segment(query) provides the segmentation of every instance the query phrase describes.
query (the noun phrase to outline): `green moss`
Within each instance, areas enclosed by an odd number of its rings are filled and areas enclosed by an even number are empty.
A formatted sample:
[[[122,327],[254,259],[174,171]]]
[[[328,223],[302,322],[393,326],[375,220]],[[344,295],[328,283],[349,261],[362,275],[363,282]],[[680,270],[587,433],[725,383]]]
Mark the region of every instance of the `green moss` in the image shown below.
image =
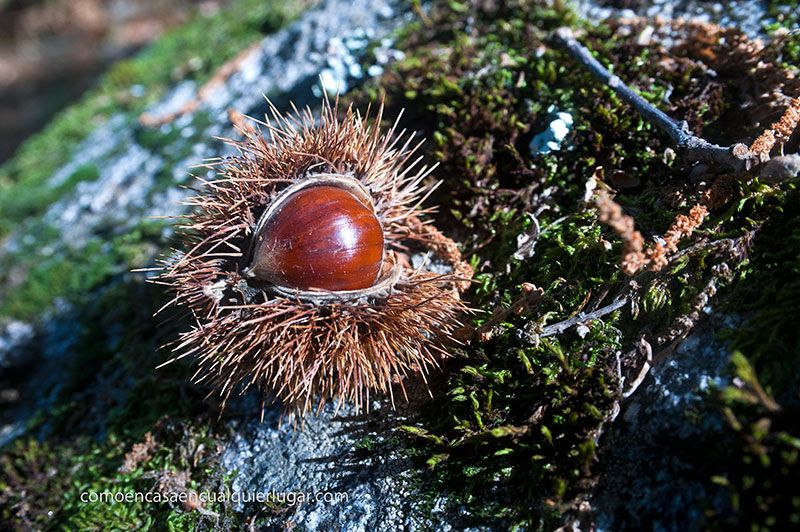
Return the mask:
[[[741,271],[733,287],[728,306],[733,310],[747,317],[746,322],[725,333],[735,348],[747,354],[770,391],[781,401],[798,402],[796,392],[800,384],[800,376],[795,369],[800,365],[800,343],[794,318],[800,299],[800,212],[797,206],[800,194],[794,185],[789,185],[787,192],[769,195],[761,204],[744,205],[746,215],[754,221],[769,213],[753,242],[753,250],[746,268]]]
[[[188,490],[217,492],[228,485],[217,464],[217,424],[203,400],[204,392],[189,385],[191,369],[179,363],[154,371],[165,355],[157,348],[171,332],[160,328],[150,315],[165,302],[163,292],[134,278],[95,292],[90,303],[76,312],[80,333],[71,356],[60,370],[60,382],[52,408],[42,413],[37,432],[47,438],[42,442],[30,437],[19,439],[0,455],[0,489],[5,494],[0,501],[0,523],[25,523],[28,527],[40,529],[66,528],[127,530],[145,527],[191,529],[204,517],[169,503],[156,504],[138,500],[105,503],[80,499],[82,493],[107,491],[115,493],[151,492],[167,471],[189,474]],[[134,443],[143,442],[148,431],[154,439],[150,450],[130,469],[121,468]],[[205,508],[221,515],[222,522],[234,515],[231,509],[217,502]]]
[[[16,227],[29,216],[34,213],[40,212],[63,195],[74,188],[79,183],[85,181],[95,181],[99,176],[99,170],[94,164],[88,164],[80,167],[62,182],[54,186],[43,185],[38,187],[28,186],[15,186],[3,187],[0,183],[0,234],[11,230]]]
[[[621,252],[619,239],[598,223],[595,214],[582,201],[585,183],[598,166],[635,177],[641,184],[615,196],[646,236],[664,233],[681,209],[665,200],[673,189],[684,195],[685,205],[697,200],[697,193],[674,182],[689,169],[662,157],[670,141],[546,41],[548,32],[561,24],[586,29],[581,38],[617,75],[639,87],[644,97],[662,106],[668,86],[676,117],[685,117],[714,138],[716,126],[736,105],[734,93],[710,90],[706,98],[696,97],[714,83],[701,68],[673,71],[661,68],[652,51],[611,34],[607,27],[585,27],[566,6],[529,2],[477,6],[453,2],[435,4],[428,23],[411,24],[399,39],[407,55],[368,96],[385,90],[389,106],[410,109],[409,120],[426,134],[446,182],[433,200],[441,206],[437,224],[461,240],[476,272],[475,285],[468,297],[470,305],[486,312],[475,317],[477,326],[495,309],[510,306],[526,281],[544,289],[544,299],[532,308],[497,325],[494,339],[468,347],[465,361],[451,365],[445,401],[438,401],[405,430],[421,467],[432,470],[438,492],[449,494],[453,505],[468,508],[473,524],[499,523],[546,529],[554,526],[593,481],[596,446],[593,436],[609,416],[618,392],[614,353],[623,346],[631,346],[642,331],[664,331],[680,315],[691,312],[719,257],[702,250],[676,263],[667,276],[640,276],[645,289],[633,312],[624,309],[591,324],[584,338],[572,332],[531,345],[530,335],[539,326],[568,318],[604,292],[607,301],[627,285],[617,266]],[[739,197],[726,212],[713,213],[699,233],[710,238],[738,237],[757,227],[788,202],[781,190],[755,182],[738,190]],[[575,124],[563,151],[531,157],[527,146],[533,135],[547,128],[550,107],[573,114]],[[517,236],[531,229],[530,213],[541,209],[542,196],[547,206],[538,217],[542,229],[532,259],[513,260]],[[748,260],[729,265],[739,275],[750,270]],[[739,134],[757,132],[755,124],[740,124]],[[798,303],[786,294],[783,310]],[[791,366],[792,356],[779,357]],[[786,256],[775,262],[785,268]],[[785,371],[794,380],[798,371]]]
[[[717,445],[715,453],[699,452],[689,458],[690,463],[696,463],[699,470],[708,471],[711,482],[721,487],[728,498],[730,512],[721,512],[713,508],[706,509],[711,528],[737,528],[758,531],[783,530],[793,529],[800,525],[800,496],[796,484],[800,469],[800,408],[795,394],[793,400],[779,406],[766,390],[769,386],[761,380],[747,358],[740,351],[732,355],[732,374],[738,379],[738,383],[716,391],[716,403],[727,421],[727,431],[716,440],[726,442],[725,446]]]
[[[770,0],[766,3],[769,14],[777,20],[776,24],[787,29],[796,29],[800,22],[800,2],[793,0]]]
[[[572,12],[562,7],[546,8],[537,3],[509,6],[478,15],[470,37],[459,31],[465,21],[461,4],[451,3],[434,13],[434,22],[427,31],[413,28],[406,37],[407,55],[385,83],[389,104],[410,108],[413,121],[425,128],[435,144],[435,157],[444,165],[439,174],[451,179],[435,199],[442,205],[440,223],[466,235],[466,247],[478,271],[469,304],[487,310],[512,304],[522,282],[533,282],[545,290],[546,298],[534,310],[540,321],[554,321],[578,310],[592,292],[621,279],[616,264],[620,251],[606,249],[601,225],[579,202],[585,180],[596,162],[615,156],[602,152],[601,141],[585,142],[583,137],[601,132],[620,139],[632,113],[623,113],[624,124],[610,110],[591,122],[583,114],[583,100],[596,99],[601,93],[550,49],[539,55],[533,51],[549,29],[576,21]],[[535,346],[519,333],[531,315],[513,316],[498,326],[497,337],[470,350],[467,361],[456,365],[443,394],[447,396],[405,430],[415,443],[409,453],[433,473],[436,493],[449,495],[451,504],[469,509],[466,525],[524,523],[552,527],[590,473],[596,447],[590,435],[603,421],[613,401],[617,384],[609,361],[622,336],[614,326],[617,316],[592,324],[585,338],[544,339]],[[532,163],[526,149],[532,135],[545,127],[549,106],[573,112],[579,122],[573,135],[574,153],[545,156]],[[559,193],[552,201],[553,210],[539,216],[541,232],[533,258],[521,261],[512,258],[518,235],[530,230],[534,193],[550,185]],[[653,156],[641,160],[628,156],[624,160],[640,166],[652,164]],[[635,124],[649,140],[652,132]],[[483,323],[485,315],[477,315],[475,324]]]
[[[796,183],[785,183],[780,187],[768,187],[756,180],[740,190],[741,198],[717,218],[720,233],[730,235],[735,227],[744,230],[756,230],[755,237],[746,244],[747,260],[730,265],[735,273],[733,282],[721,291],[715,305],[717,310],[731,315],[737,325],[719,332],[720,339],[728,343],[734,353],[731,358],[731,377],[736,377],[733,384],[711,392],[708,401],[692,416],[716,419],[722,416],[726,423],[723,430],[700,436],[687,447],[670,450],[691,467],[694,478],[702,478],[709,486],[709,494],[721,488],[724,500],[704,501],[706,526],[712,529],[782,530],[795,528],[800,520],[800,497],[795,480],[800,472],[798,457],[800,450],[800,397],[797,392],[800,381],[798,369],[800,349],[794,317],[800,301],[800,213]],[[652,286],[643,303],[647,310],[664,305],[662,291],[675,289],[661,283]],[[680,301],[694,296],[696,282],[688,281],[671,298]],[[713,257],[706,257],[681,268],[680,275],[685,277],[705,261],[711,262]]]
[[[768,25],[764,29],[772,35],[781,35],[777,40],[776,50],[779,59],[785,67],[797,70],[800,65],[800,34],[798,30],[800,26],[800,2],[794,1],[781,1],[769,0],[767,4],[768,13],[777,21]]]
[[[166,221],[143,220],[128,232],[120,235],[110,235],[106,238],[92,237],[79,249],[69,248],[53,253],[61,234],[48,226],[31,226],[38,239],[26,243],[14,253],[0,258],[0,262],[12,275],[14,270],[21,272],[22,281],[5,292],[0,303],[0,316],[29,320],[41,317],[41,313],[50,308],[55,298],[63,298],[78,305],[93,298],[92,291],[112,276],[141,266],[166,243],[162,237]]]
[[[148,458],[131,471],[121,470],[129,445],[111,434],[101,445],[82,438],[73,439],[55,446],[39,443],[34,439],[20,439],[0,457],[3,476],[0,486],[4,492],[4,498],[0,505],[0,522],[10,526],[13,522],[26,528],[47,529],[115,530],[167,529],[174,530],[193,530],[204,519],[200,514],[184,510],[181,505],[168,502],[146,502],[144,494],[163,493],[154,488],[160,477],[171,471],[190,471],[193,481],[186,487],[196,493],[200,490],[218,491],[224,487],[220,480],[205,471],[214,468],[214,462],[205,457],[196,468],[181,458],[179,450],[183,445],[195,449],[200,445],[213,445],[214,441],[188,428],[183,438],[163,429],[154,429],[155,436],[165,438],[155,444]],[[215,503],[208,503],[204,509],[220,514],[223,522],[232,515],[231,511]]]

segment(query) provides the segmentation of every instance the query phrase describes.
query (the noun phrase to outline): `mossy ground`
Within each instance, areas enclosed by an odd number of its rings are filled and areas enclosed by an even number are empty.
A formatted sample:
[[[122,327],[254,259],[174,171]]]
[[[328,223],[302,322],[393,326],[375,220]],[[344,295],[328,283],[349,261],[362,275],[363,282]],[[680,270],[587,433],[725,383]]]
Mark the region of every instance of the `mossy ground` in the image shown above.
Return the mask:
[[[91,490],[119,492],[150,491],[170,472],[188,475],[187,489],[217,491],[228,486],[215,463],[218,457],[216,406],[204,402],[205,392],[186,385],[191,374],[186,367],[167,368],[157,374],[152,370],[164,360],[159,346],[169,340],[151,314],[165,303],[161,290],[144,285],[142,276],[127,274],[131,269],[147,265],[155,250],[168,246],[166,221],[142,220],[124,234],[101,235],[79,250],[47,251],[60,234],[41,217],[52,202],[71,193],[79,183],[98,179],[98,168],[84,165],[57,187],[47,181],[91,131],[113,114],[123,113],[131,122],[176,81],[189,77],[201,83],[245,47],[288,23],[309,4],[303,1],[283,2],[235,0],[225,9],[209,17],[198,14],[185,25],[170,32],[135,57],[116,64],[81,101],[64,111],[43,131],[25,143],[11,160],[0,166],[0,240],[15,232],[29,234],[14,251],[0,256],[0,276],[7,289],[15,272],[24,272],[23,281],[9,290],[0,290],[0,317],[29,320],[62,319],[49,311],[57,297],[69,302],[80,321],[70,324],[80,331],[73,357],[57,368],[60,383],[44,395],[52,398],[26,421],[26,434],[5,448],[0,459],[0,522],[13,529],[194,529],[198,524],[230,526],[231,509],[218,504],[206,506],[220,517],[203,517],[178,505],[133,503],[102,504],[81,502],[80,493]],[[142,441],[150,431],[156,443],[148,456],[129,472],[120,469],[133,445]],[[166,163],[162,187],[174,186],[169,166],[188,154],[162,152]],[[16,384],[34,369],[27,366],[2,375],[3,387]],[[158,138],[138,138],[144,147],[172,142],[158,131]],[[209,118],[198,112],[194,125],[201,127]],[[141,86],[141,97],[131,95],[133,85]]]
[[[544,289],[542,301],[500,323],[491,339],[472,342],[446,370],[446,384],[435,393],[444,399],[425,408],[400,432],[419,466],[420,496],[446,494],[451,505],[469,510],[464,523],[553,529],[597,481],[598,437],[620,394],[615,353],[629,349],[644,327],[658,333],[691,308],[720,258],[700,252],[675,266],[668,275],[640,277],[644,290],[635,314],[628,306],[591,323],[583,336],[574,331],[532,342],[537,327],[570,317],[606,293],[609,299],[628,285],[619,269],[620,243],[583,201],[585,183],[598,166],[639,178],[640,184],[616,197],[646,235],[663,233],[679,210],[664,199],[676,181],[686,180],[689,168],[663,157],[669,141],[547,42],[548,32],[563,24],[588,30],[583,41],[622,78],[639,87],[650,101],[660,103],[669,89],[676,113],[710,135],[736,110],[736,93],[723,90],[713,102],[696,96],[715,83],[700,71],[667,72],[650,59],[652,51],[601,27],[587,27],[565,4],[469,2],[438,2],[397,36],[407,58],[347,98],[363,103],[385,94],[390,109],[407,108],[405,124],[426,134],[431,159],[443,164],[436,174],[447,181],[432,200],[440,205],[436,223],[461,242],[477,273],[468,301],[478,310],[473,323],[480,325],[494,309],[510,306],[526,281]],[[144,224],[93,255],[111,267],[82,264],[78,272],[44,266],[3,308],[2,315],[29,317],[52,301],[52,280],[91,296],[91,304],[76,299],[82,314],[79,358],[70,369],[54,406],[34,418],[37,425],[2,454],[2,519],[11,520],[24,506],[29,525],[46,528],[61,523],[127,528],[135,524],[182,529],[211,524],[205,517],[170,506],[80,504],[78,495],[85,489],[150,489],[164,471],[189,472],[192,489],[224,487],[216,467],[215,438],[221,431],[198,389],[186,385],[189,369],[179,366],[152,373],[161,357],[156,348],[173,332],[155,325],[148,315],[162,304],[160,292],[125,274],[110,275],[120,265],[139,266],[146,246],[161,242],[161,227]],[[706,525],[772,530],[797,521],[800,501],[792,479],[798,477],[798,347],[793,316],[800,298],[800,235],[795,182],[775,186],[754,182],[740,188],[731,204],[712,215],[699,234],[710,239],[739,236],[757,229],[747,260],[731,265],[734,277],[714,304],[744,317],[742,328],[720,333],[739,351],[730,368],[745,384],[709,393],[708,409],[729,419],[726,452],[712,455],[697,447],[685,458],[698,464],[708,483],[726,488],[731,512],[719,514],[708,508]],[[133,115],[145,105],[123,96],[132,83],[167,87],[172,70],[206,47],[205,32],[217,31],[231,57],[267,25],[273,27],[295,9],[259,4],[245,19],[223,15],[214,23],[200,20],[158,43],[144,55],[115,68],[97,90],[30,143],[1,171],[0,207],[12,192],[25,199],[13,211],[0,208],[0,235],[24,218],[32,219],[65,190],[36,191],[100,117],[123,108]],[[527,148],[532,137],[547,127],[550,106],[572,114],[576,121],[562,151],[533,157]],[[150,431],[157,442],[150,456],[130,472],[121,472],[124,455]],[[515,260],[516,236],[530,229],[534,212],[542,228],[533,258]],[[214,506],[223,526],[241,524],[242,516]],[[80,393],[83,388],[122,390],[100,398]],[[375,442],[364,440],[353,453],[376,452]],[[199,78],[210,76],[218,58],[209,58]],[[87,379],[104,379],[103,387],[86,387]],[[41,160],[42,146],[51,144],[50,156]],[[76,180],[93,178],[89,167]],[[758,131],[740,123],[744,135]],[[796,53],[789,43],[783,58]]]
[[[156,374],[152,369],[162,361],[157,347],[169,339],[151,318],[152,309],[163,303],[163,293],[138,279],[127,277],[94,292],[94,302],[81,309],[75,357],[64,361],[54,402],[44,405],[40,414],[32,416],[27,435],[10,445],[0,458],[3,521],[20,529],[65,527],[69,528],[130,530],[148,527],[186,529],[197,524],[198,516],[187,513],[178,505],[118,502],[113,504],[91,503],[81,499],[81,493],[109,491],[113,493],[135,491],[148,492],[168,473],[189,473],[191,489],[223,490],[226,481],[216,466],[216,418],[200,390],[187,386],[187,368],[169,367]],[[133,445],[146,439],[149,432],[156,443],[134,467],[125,471],[123,464]],[[215,504],[206,509],[221,513],[222,523],[226,521],[226,509]]]
[[[621,248],[582,200],[586,181],[598,166],[637,178],[638,184],[616,197],[645,234],[663,234],[681,207],[671,206],[666,196],[677,180],[687,180],[689,168],[663,157],[668,139],[546,42],[548,32],[560,25],[581,26],[567,6],[524,3],[484,4],[451,2],[408,29],[404,41],[412,51],[370,95],[385,91],[390,105],[410,109],[415,122],[429,136],[447,186],[439,192],[439,223],[460,236],[478,274],[469,302],[486,312],[512,304],[525,281],[545,289],[543,303],[499,325],[502,333],[466,349],[464,362],[452,364],[444,398],[405,430],[416,440],[420,463],[433,471],[439,491],[455,495],[451,502],[471,509],[465,524],[493,522],[545,529],[557,526],[566,512],[573,512],[596,480],[598,453],[596,438],[619,396],[614,352],[631,347],[641,331],[659,332],[691,309],[720,259],[702,253],[674,265],[666,276],[639,278],[646,286],[635,312],[623,309],[593,323],[581,338],[575,331],[534,343],[523,332],[535,325],[555,322],[579,312],[597,293],[621,293],[626,283],[617,266]],[[724,485],[730,495],[730,511],[720,516],[708,507],[706,525],[772,529],[797,522],[800,498],[788,479],[798,473],[797,426],[788,422],[798,401],[797,333],[790,331],[797,302],[797,226],[794,222],[795,182],[772,187],[756,181],[740,188],[731,204],[712,215],[702,232],[703,238],[739,237],[758,227],[750,259],[733,265],[735,279],[714,304],[746,315],[745,325],[737,332],[723,332],[744,355],[735,356],[731,371],[753,388],[759,382],[785,405],[779,413],[765,411],[762,402],[734,387],[712,393],[708,408],[722,410],[730,421],[729,449],[712,457],[696,447],[687,461],[704,466],[706,483]],[[638,87],[646,98],[660,106],[669,90],[674,114],[721,143],[737,105],[735,90],[716,84],[700,71],[668,72],[651,59],[651,50],[600,27],[588,27],[583,41],[623,79]],[[565,151],[531,158],[527,146],[534,133],[546,129],[550,106],[572,113],[576,122]],[[537,212],[542,231],[533,258],[522,261],[511,258],[517,247],[516,236],[529,229],[531,212]],[[736,136],[756,135],[760,128],[738,121]],[[790,57],[794,49],[791,41],[782,41],[780,58]],[[658,517],[658,507],[650,515],[636,516],[645,525]]]

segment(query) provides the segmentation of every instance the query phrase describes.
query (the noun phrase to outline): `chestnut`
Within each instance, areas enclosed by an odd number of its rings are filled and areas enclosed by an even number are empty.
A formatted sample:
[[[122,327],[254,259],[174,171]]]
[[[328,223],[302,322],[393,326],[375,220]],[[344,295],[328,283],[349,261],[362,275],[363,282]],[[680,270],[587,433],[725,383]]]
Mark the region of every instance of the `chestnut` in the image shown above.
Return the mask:
[[[322,182],[283,195],[264,216],[255,239],[255,249],[251,266],[246,270],[246,275],[287,289],[339,291],[364,290],[374,285],[381,271],[384,251],[383,229],[371,205],[344,187]]]
[[[236,153],[210,164],[218,173],[188,202],[197,207],[180,226],[181,244],[163,259],[164,270],[156,282],[168,285],[175,294],[169,305],[187,310],[191,325],[175,339],[173,361],[189,356],[198,364],[193,380],[211,384],[225,403],[233,393],[257,387],[264,402],[278,400],[288,412],[302,417],[331,400],[350,403],[356,413],[369,408],[376,394],[387,396],[394,403],[396,391],[406,396],[404,382],[413,375],[424,377],[439,366],[459,341],[460,316],[468,311],[459,294],[467,288],[473,270],[461,256],[456,243],[438,231],[426,217],[434,208],[421,205],[436,185],[426,180],[432,168],[421,166],[413,154],[422,143],[412,144],[411,135],[381,128],[382,106],[373,118],[350,107],[342,112],[325,99],[317,117],[308,109],[284,117],[274,108],[265,134],[256,127],[241,127],[242,141],[229,141]],[[424,265],[413,266],[413,253],[426,256]],[[427,268],[428,256],[437,268]]]

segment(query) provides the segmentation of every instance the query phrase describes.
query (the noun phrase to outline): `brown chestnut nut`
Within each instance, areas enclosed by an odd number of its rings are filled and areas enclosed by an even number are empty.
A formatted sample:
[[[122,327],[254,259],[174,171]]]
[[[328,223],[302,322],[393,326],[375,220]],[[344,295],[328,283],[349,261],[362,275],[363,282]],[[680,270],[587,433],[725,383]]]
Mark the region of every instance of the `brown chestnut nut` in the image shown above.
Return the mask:
[[[231,142],[233,154],[215,163],[218,175],[191,200],[198,210],[187,215],[188,222],[181,230],[182,245],[164,259],[159,281],[171,287],[175,295],[169,304],[190,312],[192,326],[175,339],[174,361],[188,356],[196,360],[195,382],[209,382],[221,396],[223,407],[234,392],[258,388],[264,403],[278,399],[287,411],[299,417],[321,409],[328,400],[352,405],[355,414],[370,408],[376,394],[387,394],[394,406],[395,390],[407,397],[404,383],[415,374],[425,377],[450,355],[450,346],[461,342],[461,316],[467,309],[459,294],[468,287],[473,268],[462,259],[457,244],[438,231],[426,217],[431,208],[421,205],[436,185],[427,179],[431,170],[412,155],[422,144],[412,142],[413,134],[397,134],[397,123],[384,132],[382,106],[373,118],[351,107],[341,110],[324,99],[319,115],[307,109],[287,117],[273,109],[266,134],[257,127],[240,126],[245,139]],[[404,254],[429,252],[437,267],[429,269],[427,261],[415,268]]]
[[[320,184],[290,192],[272,212],[266,213],[256,237],[254,255],[246,275],[284,288],[304,290],[317,289],[331,291],[361,290],[373,286],[381,271],[384,249],[383,229],[372,208],[356,197],[353,193],[339,186]]]

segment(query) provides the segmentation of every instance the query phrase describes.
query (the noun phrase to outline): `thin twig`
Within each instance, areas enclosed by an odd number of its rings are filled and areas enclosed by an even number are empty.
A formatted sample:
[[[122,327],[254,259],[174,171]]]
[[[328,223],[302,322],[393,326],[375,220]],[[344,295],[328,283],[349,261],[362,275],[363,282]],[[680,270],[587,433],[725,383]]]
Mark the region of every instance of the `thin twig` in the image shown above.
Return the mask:
[[[621,398],[626,399],[635,393],[635,392],[644,381],[653,365],[652,347],[648,341],[642,336],[639,341],[638,346],[632,351],[641,355],[645,359],[635,378],[633,378],[627,388],[622,388]],[[624,385],[624,376],[621,385]]]
[[[614,91],[620,98],[631,105],[648,121],[655,124],[665,132],[683,153],[684,157],[693,162],[698,161],[711,162],[728,166],[738,173],[746,171],[751,160],[749,149],[743,144],[738,144],[728,147],[719,146],[693,134],[688,128],[688,124],[684,121],[680,123],[649,103],[617,76],[613,74],[591,55],[590,51],[576,40],[571,29],[563,27],[556,30],[553,35],[553,41],[567,52],[593,75]]]
[[[568,319],[547,326],[542,329],[541,333],[537,334],[538,337],[546,337],[560,334],[567,330],[573,326],[589,321],[597,319],[617,310],[626,304],[630,298],[626,295],[603,307],[588,313],[580,313]]]

